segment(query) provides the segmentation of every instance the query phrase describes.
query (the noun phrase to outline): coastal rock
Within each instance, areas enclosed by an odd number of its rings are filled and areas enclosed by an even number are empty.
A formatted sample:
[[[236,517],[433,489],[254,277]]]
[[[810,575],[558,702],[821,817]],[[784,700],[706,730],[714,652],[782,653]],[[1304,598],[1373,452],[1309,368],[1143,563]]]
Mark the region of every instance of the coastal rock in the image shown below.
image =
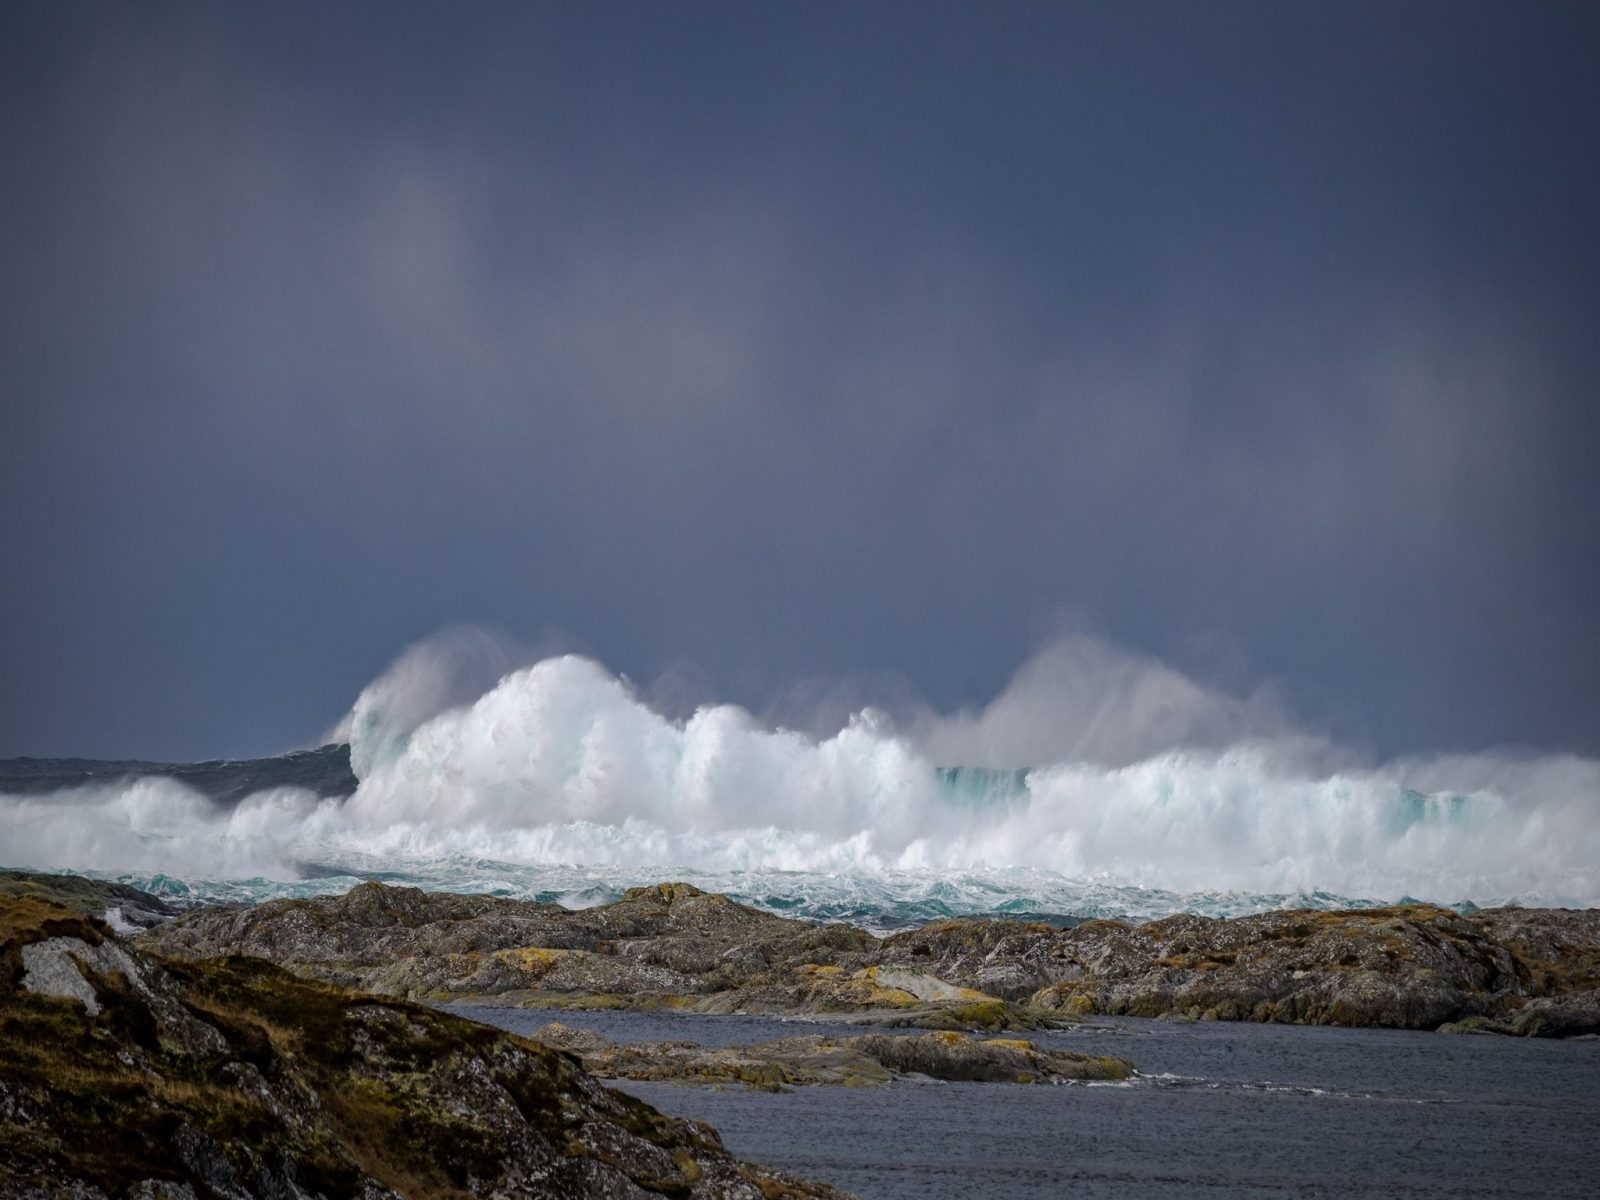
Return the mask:
[[[0,872],[0,896],[27,896],[51,901],[80,914],[100,917],[117,932],[134,933],[151,927],[176,915],[181,909],[158,896],[125,884],[73,875],[51,874],[12,870]]]
[[[860,1015],[898,1025],[933,1028],[1029,1029],[1038,1027],[1038,1018],[1017,1005],[913,965],[875,963],[879,940],[859,929],[784,919],[678,882],[633,889],[615,903],[577,911],[531,902],[437,894],[367,882],[342,896],[273,901],[251,908],[205,908],[165,923],[144,936],[142,944],[159,953],[192,959],[240,953],[266,958],[302,975],[381,994],[432,1000],[485,1000],[555,1008],[630,1008]]]
[[[1600,910],[1532,909],[1509,907],[1480,910],[1466,919],[1483,930],[1484,936],[1510,952],[1519,975],[1519,983],[1529,996],[1548,996],[1600,988]]]
[[[33,898],[0,899],[0,1200],[47,1197],[243,1200],[311,1200],[316,1197],[458,1196],[612,1198],[668,1195],[703,1200],[839,1196],[834,1190],[733,1158],[705,1125],[667,1118],[636,1099],[608,1090],[558,1050],[407,1001],[367,995],[297,977],[258,958],[235,957],[199,962],[162,961],[115,939],[103,922]]]
[[[577,1054],[591,1072],[606,1077],[693,1084],[736,1083],[767,1090],[796,1085],[873,1086],[910,1074],[948,1081],[1051,1083],[1085,1080],[1119,1080],[1131,1077],[1134,1066],[1124,1059],[1040,1048],[1030,1041],[1011,1039],[978,1039],[953,1031],[901,1036],[874,1034],[852,1036],[802,1035],[754,1044],[709,1049],[687,1041],[620,1044],[598,1033],[553,1022],[534,1034],[539,1041]]]
[[[897,933],[884,941],[876,957],[883,964],[927,971],[1006,1000],[1023,1001],[1044,986],[1082,973],[1059,938],[1060,928],[1045,924],[1010,920],[965,920],[936,921],[919,929]]]
[[[1517,1010],[1510,1023],[1510,1032],[1524,1036],[1600,1036],[1600,989],[1554,997],[1536,999]]]
[[[819,1015],[891,1025],[953,1030],[1022,1031],[1103,1014],[1427,1029],[1472,1020],[1529,1034],[1557,1035],[1590,1027],[1582,995],[1600,988],[1600,910],[1496,909],[1464,914],[1423,904],[1333,912],[1287,910],[1226,920],[1183,914],[1140,925],[1096,919],[1066,928],[1035,922],[977,919],[941,921],[883,939],[844,925],[816,925],[778,917],[680,883],[633,889],[615,903],[578,911],[508,899],[444,895],[368,883],[343,896],[199,910],[162,923],[141,939],[154,951],[182,957],[258,954],[305,976],[389,995],[436,1001],[483,1001],[552,1008],[625,1008]]]
[[[1090,922],[1059,934],[1055,951],[1076,971],[1033,994],[1030,1004],[1047,1011],[1211,1018],[1428,1029],[1450,1022],[1509,1017],[1534,998],[1595,985],[1600,913],[1553,910],[1492,910],[1466,915],[1424,905],[1337,912],[1284,911],[1227,920],[1184,915],[1133,927],[1117,922]],[[1531,1024],[1518,1032],[1540,1032]]]

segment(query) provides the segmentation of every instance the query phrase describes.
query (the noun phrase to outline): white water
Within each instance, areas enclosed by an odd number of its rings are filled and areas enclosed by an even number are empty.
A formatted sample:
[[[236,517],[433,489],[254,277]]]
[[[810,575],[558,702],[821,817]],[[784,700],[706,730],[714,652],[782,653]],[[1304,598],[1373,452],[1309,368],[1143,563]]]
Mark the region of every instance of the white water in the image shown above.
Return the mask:
[[[415,650],[365,692],[351,716],[352,757],[362,780],[353,797],[324,801],[288,788],[256,794],[228,812],[162,777],[41,797],[0,797],[0,864],[100,872],[166,889],[246,897],[348,886],[352,875],[378,874],[446,887],[599,902],[631,884],[682,876],[783,909],[871,920],[949,912],[1025,910],[1150,916],[1182,907],[1221,914],[1294,903],[1421,898],[1447,903],[1521,900],[1586,905],[1600,901],[1600,762],[1568,756],[1436,758],[1363,767],[1244,703],[1208,704],[1209,694],[1179,677],[1192,712],[1174,717],[1167,688],[1152,722],[1128,700],[1151,691],[1148,669],[1089,716],[1103,727],[1108,706],[1120,714],[1109,761],[1067,760],[974,789],[941,776],[922,746],[956,747],[964,729],[995,743],[997,716],[1018,706],[1010,693],[982,712],[921,720],[920,733],[900,734],[884,715],[865,710],[828,738],[766,728],[741,709],[715,705],[674,723],[642,704],[629,685],[586,659],[558,656],[509,673],[469,704],[427,688],[460,689],[461,672],[418,671]],[[1192,744],[1141,754],[1146,727]],[[1062,735],[1079,752],[1090,744],[1078,713]],[[1019,674],[1037,692],[1037,665]]]

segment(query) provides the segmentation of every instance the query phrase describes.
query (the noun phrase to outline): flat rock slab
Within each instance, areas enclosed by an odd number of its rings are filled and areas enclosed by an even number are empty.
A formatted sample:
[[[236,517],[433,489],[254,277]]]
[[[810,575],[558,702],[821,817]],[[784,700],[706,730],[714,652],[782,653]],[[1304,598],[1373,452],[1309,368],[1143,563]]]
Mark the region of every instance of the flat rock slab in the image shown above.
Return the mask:
[[[741,1084],[767,1090],[799,1085],[874,1086],[912,1075],[950,1081],[1040,1084],[1127,1079],[1134,1074],[1133,1064],[1124,1059],[1045,1049],[1022,1039],[981,1039],[950,1031],[904,1036],[873,1034],[839,1038],[823,1035],[802,1035],[740,1046],[708,1048],[689,1041],[619,1043],[596,1032],[552,1022],[534,1034],[538,1041],[576,1054],[589,1070],[604,1077],[691,1084]]]

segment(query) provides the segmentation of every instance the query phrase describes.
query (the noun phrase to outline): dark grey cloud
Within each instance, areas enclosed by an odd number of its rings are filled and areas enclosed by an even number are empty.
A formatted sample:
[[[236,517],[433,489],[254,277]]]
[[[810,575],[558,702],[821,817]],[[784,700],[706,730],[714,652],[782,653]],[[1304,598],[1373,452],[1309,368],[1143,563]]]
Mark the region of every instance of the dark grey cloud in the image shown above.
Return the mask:
[[[845,696],[977,711],[1064,621],[1247,697],[1265,679],[1300,717],[1383,754],[1510,743],[1600,751],[1600,486],[1595,483],[1600,306],[1599,14],[1586,6],[1090,7],[573,6],[437,8],[19,5],[0,15],[0,383],[6,433],[0,444],[0,753],[192,756],[271,751],[318,735],[401,646],[463,619],[536,643],[553,627],[679,706],[709,693],[782,714],[786,697]]]

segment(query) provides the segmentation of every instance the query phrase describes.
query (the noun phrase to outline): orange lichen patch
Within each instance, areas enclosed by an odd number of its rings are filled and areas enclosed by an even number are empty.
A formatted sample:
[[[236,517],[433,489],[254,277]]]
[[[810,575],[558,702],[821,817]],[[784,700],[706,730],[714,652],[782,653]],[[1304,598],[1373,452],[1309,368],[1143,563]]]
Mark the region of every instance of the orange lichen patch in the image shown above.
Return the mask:
[[[624,895],[624,901],[656,901],[669,905],[679,900],[685,900],[709,895],[713,900],[722,900],[726,898],[718,894],[706,893],[691,884],[679,881],[669,881],[656,884],[628,889]]]
[[[918,1003],[917,997],[902,988],[886,988],[879,985],[876,979],[876,968],[868,968],[852,978],[851,999],[860,1004],[899,1007],[908,1007]]]
[[[917,1001],[930,1002],[951,1002],[964,1004],[985,1003],[995,998],[983,992],[950,983],[926,972],[905,970],[895,967],[869,967],[862,974],[881,990],[904,992]]]
[[[901,1008],[923,1003],[950,1003],[970,1006],[990,1003],[995,999],[985,993],[947,983],[927,974],[873,966],[857,971],[843,985],[843,994],[854,1004]]]
[[[496,951],[493,956],[497,960],[511,963],[531,973],[542,975],[550,970],[562,956],[566,955],[570,951],[535,947],[519,947]]]

